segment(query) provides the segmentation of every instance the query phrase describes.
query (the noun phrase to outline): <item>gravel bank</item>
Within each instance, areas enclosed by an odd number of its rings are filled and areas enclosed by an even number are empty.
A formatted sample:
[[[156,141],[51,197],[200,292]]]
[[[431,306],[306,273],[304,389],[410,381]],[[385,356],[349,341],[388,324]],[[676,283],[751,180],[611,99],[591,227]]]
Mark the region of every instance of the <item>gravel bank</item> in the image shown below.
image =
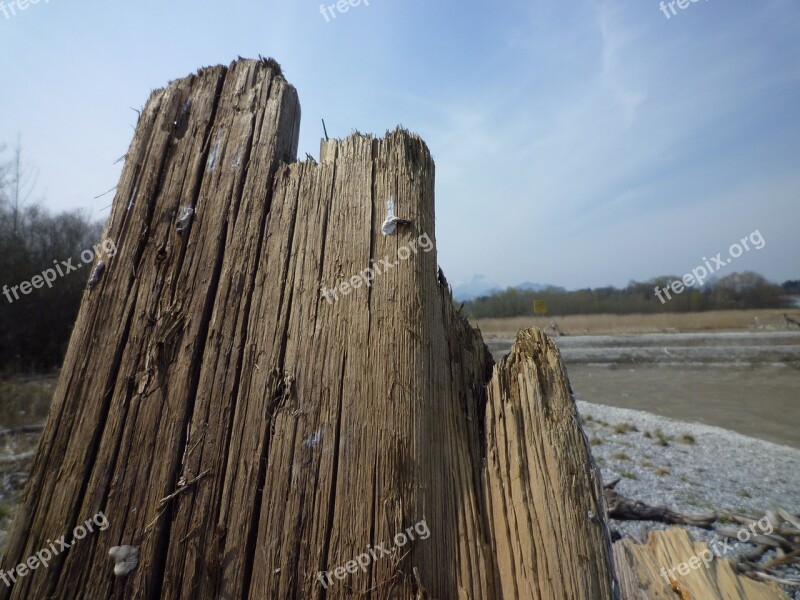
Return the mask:
[[[664,504],[685,512],[723,509],[761,517],[765,511],[779,506],[794,514],[800,513],[800,450],[748,437],[717,427],[679,421],[635,410],[617,408],[577,401],[585,430],[605,482],[621,477],[617,490],[625,496],[651,504]],[[636,522],[612,520],[611,526],[624,535],[641,536],[643,528],[664,529],[666,525],[646,521]],[[709,543],[723,539],[714,532],[690,527],[691,536]],[[729,542],[734,550],[723,552],[724,556],[737,553],[749,545]],[[785,570],[784,577],[800,578],[798,570]],[[800,588],[795,588],[794,600],[800,600]]]

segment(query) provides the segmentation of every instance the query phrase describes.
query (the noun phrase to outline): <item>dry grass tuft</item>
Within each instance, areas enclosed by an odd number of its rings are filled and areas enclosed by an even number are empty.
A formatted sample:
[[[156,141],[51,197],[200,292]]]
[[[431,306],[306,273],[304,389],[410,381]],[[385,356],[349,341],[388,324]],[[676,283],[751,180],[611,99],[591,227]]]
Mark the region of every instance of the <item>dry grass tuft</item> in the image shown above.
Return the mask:
[[[613,427],[613,431],[618,434],[625,434],[629,432],[638,432],[638,428],[630,422],[623,422],[618,424]]]
[[[656,428],[649,437],[655,438],[657,445],[664,447],[669,446],[669,442],[674,438],[666,435],[660,428]]]

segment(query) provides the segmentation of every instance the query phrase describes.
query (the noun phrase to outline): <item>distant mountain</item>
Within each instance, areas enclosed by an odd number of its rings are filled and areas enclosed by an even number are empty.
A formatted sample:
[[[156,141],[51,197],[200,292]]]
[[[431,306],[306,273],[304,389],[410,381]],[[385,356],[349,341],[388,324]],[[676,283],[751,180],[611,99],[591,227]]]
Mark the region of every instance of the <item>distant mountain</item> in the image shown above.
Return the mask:
[[[488,280],[485,276],[478,274],[469,279],[459,283],[453,286],[453,293],[454,299],[460,302],[468,301],[483,296],[488,296],[507,289],[492,281]],[[554,286],[547,284],[542,284],[531,282],[525,282],[513,287],[519,290],[539,292],[548,289],[554,288]]]
[[[514,287],[519,290],[524,290],[538,292],[553,287],[553,286],[545,284],[541,284],[530,282],[524,282]]]
[[[487,279],[482,275],[478,274],[453,286],[453,295],[455,300],[462,302],[472,300],[478,297],[487,296],[502,290],[500,285]]]

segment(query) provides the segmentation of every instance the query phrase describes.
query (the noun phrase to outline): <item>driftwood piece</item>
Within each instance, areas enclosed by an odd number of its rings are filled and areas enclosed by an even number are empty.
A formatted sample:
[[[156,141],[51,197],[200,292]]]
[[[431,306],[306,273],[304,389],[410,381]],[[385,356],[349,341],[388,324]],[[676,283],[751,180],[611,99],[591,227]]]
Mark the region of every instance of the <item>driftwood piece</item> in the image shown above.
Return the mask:
[[[722,510],[704,515],[689,515],[660,506],[654,507],[630,500],[617,493],[613,487],[620,481],[615,480],[603,487],[610,518],[629,520],[649,520],[714,529],[716,533],[724,538],[753,545],[738,552],[731,560],[736,572],[752,578],[800,587],[800,580],[783,577],[776,569],[787,565],[800,566],[800,532],[795,527],[797,519],[784,510],[769,511],[760,519],[745,515]],[[768,561],[763,561],[764,554],[770,550],[777,550],[778,556]],[[620,578],[631,575],[620,571]],[[726,523],[716,523],[717,519],[724,519]]]
[[[785,510],[778,508],[777,512],[779,516],[790,524],[799,532],[798,534],[800,535],[800,515],[792,515]]]
[[[750,535],[749,541],[756,544],[760,544],[775,548],[787,547],[789,544],[778,536],[773,536],[760,534]],[[733,539],[737,539],[737,534],[742,530],[741,528],[722,525],[716,527],[716,532],[723,536]]]
[[[634,501],[618,493],[615,489],[618,479],[605,485],[603,491],[609,517],[622,520],[645,520],[654,521],[677,525],[688,525],[710,529],[717,518],[716,512],[696,513],[684,513],[665,506],[652,506],[640,501]]]
[[[800,547],[784,555],[769,561],[762,567],[766,570],[769,570],[779,566],[796,563],[800,557]],[[768,548],[765,546],[761,546],[758,548],[763,549]]]
[[[730,560],[714,558],[711,551],[705,543],[692,541],[686,530],[675,527],[667,530],[651,532],[646,544],[641,544],[629,539],[619,541],[614,544],[614,556],[620,583],[622,600],[704,600],[708,599],[743,600],[789,600],[787,596],[775,582],[760,582],[738,574],[734,563]]]
[[[615,584],[598,479],[556,349],[539,332],[524,333],[509,360],[495,370],[486,404],[493,362],[479,335],[453,307],[450,290],[437,279],[433,161],[423,140],[400,129],[380,139],[359,134],[322,143],[319,163],[295,163],[300,114],[297,96],[273,60],[244,61],[205,70],[154,92],[141,114],[104,235],[118,247],[94,288],[86,291],[27,488],[1,566],[12,570],[43,546],[102,511],[109,523],[8,587],[0,584],[0,598],[194,598],[373,598],[377,599],[614,598]],[[115,578],[109,548],[136,548],[137,567]],[[385,236],[381,228],[391,196],[398,216],[410,223]]]

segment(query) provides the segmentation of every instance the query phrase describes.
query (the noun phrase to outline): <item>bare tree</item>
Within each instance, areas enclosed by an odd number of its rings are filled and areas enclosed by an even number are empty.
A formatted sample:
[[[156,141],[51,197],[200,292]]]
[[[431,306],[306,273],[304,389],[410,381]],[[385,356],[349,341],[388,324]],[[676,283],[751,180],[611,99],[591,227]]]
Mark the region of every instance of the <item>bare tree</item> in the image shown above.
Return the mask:
[[[38,176],[34,169],[23,162],[21,136],[18,135],[11,160],[0,168],[0,186],[4,191],[11,215],[11,226],[12,234],[16,235],[19,233],[23,208],[32,201]]]
[[[8,202],[8,174],[10,170],[10,165],[3,158],[6,148],[5,144],[0,144],[0,209]]]

